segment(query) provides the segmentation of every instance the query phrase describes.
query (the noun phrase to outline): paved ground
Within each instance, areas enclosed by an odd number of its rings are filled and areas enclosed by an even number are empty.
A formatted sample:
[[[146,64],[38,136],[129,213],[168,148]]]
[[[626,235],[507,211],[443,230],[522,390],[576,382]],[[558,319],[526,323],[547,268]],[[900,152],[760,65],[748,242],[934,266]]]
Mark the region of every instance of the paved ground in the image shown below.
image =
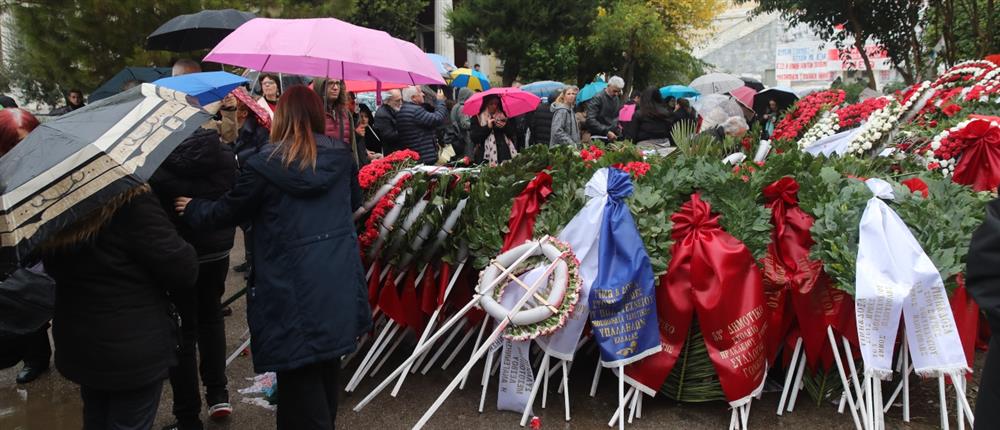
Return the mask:
[[[28,386],[17,386],[14,381],[17,368],[0,371],[0,430],[57,430],[81,428],[81,405],[77,386],[67,381],[54,370]],[[406,429],[412,426],[457,373],[461,362],[445,371],[435,369],[424,376],[411,374],[397,399],[383,394],[358,414],[350,409],[377,384],[402,359],[398,357],[385,365],[377,378],[367,378],[354,395],[341,395],[338,424],[341,429]],[[570,373],[572,420],[565,422],[562,396],[555,393],[557,384],[551,384],[547,409],[536,409],[544,428],[604,429],[616,406],[617,388],[609,372],[602,379],[598,395],[592,399],[588,394],[595,358],[591,355],[580,358]],[[481,386],[470,380],[464,391],[457,391],[429,423],[427,428],[478,429],[516,428],[520,414],[496,411],[496,378],[487,393],[485,412],[477,413]],[[679,428],[687,430],[722,429],[728,427],[730,414],[724,403],[682,404],[658,397],[645,400],[642,419],[628,426],[632,429]],[[771,392],[753,404],[749,426],[758,429],[782,428],[800,429],[821,427],[825,429],[853,429],[851,416],[837,414],[835,405],[826,404],[818,406],[803,394],[794,412],[780,417],[775,415],[779,395]],[[235,412],[227,422],[208,424],[207,429],[274,429],[274,413],[266,409],[241,402],[242,396],[235,391],[250,385],[247,379],[253,376],[249,357],[238,357],[228,369]],[[902,423],[900,408],[894,408],[887,414],[886,423],[888,429],[929,429],[938,427],[937,385],[932,380],[914,384],[911,423]],[[234,315],[227,319],[228,350],[232,351],[240,344],[246,328],[244,301],[238,301],[233,307]],[[156,428],[171,423],[171,395],[168,383],[160,407]],[[228,295],[242,287],[242,275],[231,272],[228,285]],[[341,383],[345,385],[353,366],[341,375]],[[243,255],[239,242],[233,255]],[[973,397],[976,386],[974,382],[969,388]],[[948,400],[953,411],[954,399],[952,395]],[[459,357],[468,357],[469,351],[464,351]],[[478,365],[473,374],[482,374]],[[408,344],[403,342],[400,351]]]

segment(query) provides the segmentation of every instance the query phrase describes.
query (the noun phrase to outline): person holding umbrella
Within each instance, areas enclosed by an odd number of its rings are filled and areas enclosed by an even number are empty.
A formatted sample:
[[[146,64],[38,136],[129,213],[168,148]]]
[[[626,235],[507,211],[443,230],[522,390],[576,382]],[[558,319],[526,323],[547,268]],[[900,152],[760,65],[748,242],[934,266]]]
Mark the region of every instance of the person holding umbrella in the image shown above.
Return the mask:
[[[371,161],[364,143],[355,138],[354,131],[356,127],[350,107],[351,101],[344,82],[339,80],[330,80],[323,78],[316,78],[313,83],[313,89],[325,102],[325,135],[337,141],[341,141],[351,149],[355,163],[358,168],[365,166]]]
[[[515,126],[511,124],[501,105],[499,95],[488,95],[483,100],[479,113],[471,123],[470,132],[470,138],[474,148],[474,161],[481,164],[485,162],[492,166],[511,159],[516,156],[518,152],[515,142]]]
[[[649,87],[641,94],[639,110],[635,114],[626,131],[626,136],[634,142],[642,149],[653,150],[662,150],[672,145],[671,129],[676,119],[674,111],[668,109],[661,97],[659,89],[655,87]]]
[[[174,209],[195,229],[213,229],[249,221],[254,225],[247,240],[254,246],[247,307],[255,372],[277,372],[281,398],[277,408],[277,428],[282,430],[303,429],[334,429],[339,388],[336,381],[341,357],[357,349],[357,338],[371,329],[372,319],[367,300],[367,289],[352,214],[363,201],[351,152],[325,135],[324,107],[321,98],[308,87],[296,85],[289,88],[280,98],[271,132],[271,143],[249,159],[234,188],[218,200],[177,198]]]

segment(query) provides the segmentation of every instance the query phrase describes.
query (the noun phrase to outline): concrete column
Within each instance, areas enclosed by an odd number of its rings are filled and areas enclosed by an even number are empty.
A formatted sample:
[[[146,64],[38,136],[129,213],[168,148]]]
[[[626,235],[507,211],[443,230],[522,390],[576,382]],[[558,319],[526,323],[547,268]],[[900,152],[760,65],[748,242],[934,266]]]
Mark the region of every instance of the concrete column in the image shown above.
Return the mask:
[[[454,42],[452,38],[446,31],[447,23],[446,12],[452,8],[452,0],[434,0],[433,4],[434,12],[435,52],[454,62]]]

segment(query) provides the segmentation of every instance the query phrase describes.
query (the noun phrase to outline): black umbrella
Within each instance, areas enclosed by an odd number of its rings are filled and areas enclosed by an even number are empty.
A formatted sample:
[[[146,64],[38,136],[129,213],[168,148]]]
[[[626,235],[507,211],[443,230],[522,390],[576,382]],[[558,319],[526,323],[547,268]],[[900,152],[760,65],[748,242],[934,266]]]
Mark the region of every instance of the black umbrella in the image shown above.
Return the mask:
[[[135,67],[126,67],[91,93],[87,101],[92,103],[119,93],[123,91],[123,87],[126,82],[133,81],[140,83],[148,83],[153,82],[159,79],[171,76],[171,68]]]
[[[747,77],[739,77],[744,83],[744,85],[753,89],[758,92],[763,91],[766,87],[758,80],[753,78]]]
[[[150,50],[163,50],[177,52],[183,52],[200,50],[212,48],[239,26],[255,17],[254,13],[238,11],[233,9],[207,10],[191,14],[181,15],[173,18],[162,25],[147,37],[146,48]]]
[[[793,104],[798,100],[798,96],[789,89],[777,88],[770,88],[757,93],[754,97],[753,107],[754,111],[762,114],[767,112],[768,105],[770,100],[775,100],[779,112],[783,111]]]
[[[40,125],[0,160],[0,245],[5,253],[20,258],[29,255],[36,246],[65,227],[103,207],[108,201],[146,182],[171,151],[210,117],[209,113],[200,108],[197,101],[179,92],[151,84],[143,84],[125,92],[86,106]]]

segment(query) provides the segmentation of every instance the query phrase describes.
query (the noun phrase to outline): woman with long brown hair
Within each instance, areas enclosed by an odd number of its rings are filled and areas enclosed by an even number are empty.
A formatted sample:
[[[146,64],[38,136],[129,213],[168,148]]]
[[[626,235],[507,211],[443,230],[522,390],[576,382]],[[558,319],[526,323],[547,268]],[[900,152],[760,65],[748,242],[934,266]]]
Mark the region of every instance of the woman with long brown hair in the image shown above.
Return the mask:
[[[350,145],[355,159],[355,163],[359,168],[367,165],[370,161],[365,145],[356,138],[354,132],[356,124],[351,106],[352,101],[346,88],[344,81],[338,80],[330,80],[323,78],[318,78],[313,81],[313,90],[324,100],[325,126],[324,134],[336,140],[341,140]]]
[[[338,391],[336,380],[340,357],[357,349],[357,338],[371,328],[371,316],[352,213],[362,202],[352,153],[343,142],[324,136],[325,122],[323,104],[319,96],[305,86],[292,86],[280,98],[271,131],[271,142],[247,161],[234,189],[216,201],[178,197],[175,208],[194,228],[213,228],[250,221],[253,227],[247,240],[255,247],[249,283],[247,313],[251,332],[254,368],[257,373],[275,371],[278,377],[282,397],[277,410],[277,428],[282,429],[334,429]]]

